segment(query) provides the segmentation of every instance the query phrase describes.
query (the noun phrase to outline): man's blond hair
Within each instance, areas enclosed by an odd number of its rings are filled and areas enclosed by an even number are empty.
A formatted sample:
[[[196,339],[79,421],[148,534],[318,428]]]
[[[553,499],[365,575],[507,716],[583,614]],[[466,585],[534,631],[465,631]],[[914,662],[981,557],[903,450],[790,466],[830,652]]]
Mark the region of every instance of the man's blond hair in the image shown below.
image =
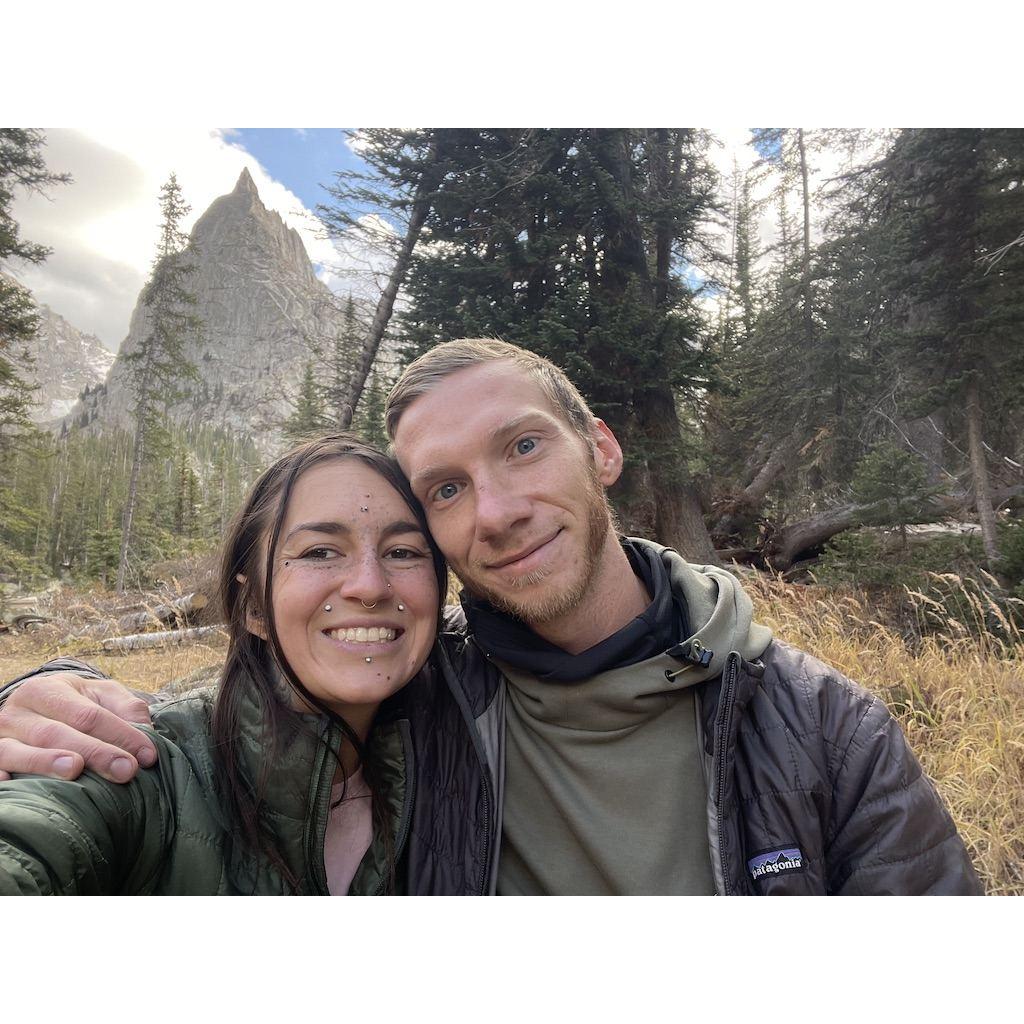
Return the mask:
[[[589,447],[593,442],[594,416],[581,394],[561,369],[545,358],[525,349],[496,339],[477,338],[455,340],[440,344],[419,357],[408,366],[395,385],[385,402],[385,419],[387,434],[393,440],[401,416],[414,401],[449,376],[463,369],[487,363],[507,362],[523,369],[524,373],[536,381],[554,409]]]

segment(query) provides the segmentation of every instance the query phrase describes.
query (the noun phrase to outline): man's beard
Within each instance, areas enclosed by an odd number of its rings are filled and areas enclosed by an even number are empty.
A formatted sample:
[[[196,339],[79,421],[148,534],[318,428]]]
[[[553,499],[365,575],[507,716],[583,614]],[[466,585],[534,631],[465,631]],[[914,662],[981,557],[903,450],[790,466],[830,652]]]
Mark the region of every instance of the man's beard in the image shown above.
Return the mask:
[[[614,516],[604,489],[594,474],[588,478],[588,508],[586,542],[584,548],[582,565],[577,569],[575,577],[563,589],[531,598],[529,591],[543,583],[555,571],[554,567],[545,567],[512,579],[509,583],[513,589],[524,591],[521,599],[496,592],[474,580],[459,578],[470,593],[489,602],[495,609],[531,625],[543,624],[560,618],[575,610],[583,600],[591,583],[608,535],[614,522]]]

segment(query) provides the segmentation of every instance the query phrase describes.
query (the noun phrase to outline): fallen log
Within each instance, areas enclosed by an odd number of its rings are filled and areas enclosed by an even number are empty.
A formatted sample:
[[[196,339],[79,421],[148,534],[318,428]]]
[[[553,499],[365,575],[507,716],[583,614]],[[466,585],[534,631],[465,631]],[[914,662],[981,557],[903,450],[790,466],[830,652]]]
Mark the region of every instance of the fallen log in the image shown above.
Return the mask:
[[[163,625],[184,626],[192,614],[206,607],[209,599],[199,591],[155,607],[127,615],[118,620],[118,628],[122,630],[141,630],[148,626]]]
[[[226,629],[226,625],[221,624],[194,628],[154,633],[145,633],[106,638],[102,642],[103,651],[119,653],[151,648],[177,645],[194,642],[211,636]]]
[[[766,563],[775,571],[785,571],[805,552],[819,547],[834,536],[844,531],[861,525],[868,514],[873,510],[873,506],[849,504],[820,513],[802,521],[790,524],[777,532],[766,545],[764,551]],[[969,493],[937,495],[931,500],[935,509],[940,514],[954,514],[973,507],[974,502],[973,495]],[[993,503],[997,505],[1024,492],[1024,485],[1014,485],[996,490],[993,494]]]

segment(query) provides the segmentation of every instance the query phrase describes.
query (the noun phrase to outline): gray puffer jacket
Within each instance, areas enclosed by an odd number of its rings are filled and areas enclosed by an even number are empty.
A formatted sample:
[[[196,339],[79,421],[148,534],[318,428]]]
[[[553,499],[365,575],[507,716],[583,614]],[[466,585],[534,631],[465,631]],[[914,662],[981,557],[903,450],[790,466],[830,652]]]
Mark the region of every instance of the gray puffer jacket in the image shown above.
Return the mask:
[[[734,647],[720,645],[706,678],[695,685],[698,733],[704,753],[707,837],[717,893],[726,895],[982,894],[980,882],[950,815],[882,701],[814,657],[780,641],[745,638],[746,620],[741,619]],[[495,893],[500,846],[504,756],[506,682],[462,629],[442,636],[434,672],[426,674],[411,713],[417,745],[417,799],[408,851],[410,892]],[[693,596],[695,586],[718,591],[717,606],[750,604],[733,580],[717,569],[702,574],[669,549],[659,548],[674,586]],[[678,644],[679,656],[710,654],[690,637]],[[705,640],[719,610],[707,620],[692,623]]]

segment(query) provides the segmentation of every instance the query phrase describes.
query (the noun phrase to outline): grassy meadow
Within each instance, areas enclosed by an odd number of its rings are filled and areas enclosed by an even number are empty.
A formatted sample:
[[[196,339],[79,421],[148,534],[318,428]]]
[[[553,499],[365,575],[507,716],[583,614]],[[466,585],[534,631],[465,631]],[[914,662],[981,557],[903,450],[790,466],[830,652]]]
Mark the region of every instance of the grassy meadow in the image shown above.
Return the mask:
[[[984,593],[949,574],[941,582],[960,598],[960,615],[944,617],[946,605],[914,590],[880,597],[854,588],[791,584],[746,572],[743,580],[754,596],[758,619],[772,627],[776,635],[822,658],[884,699],[950,808],[989,893],[1024,895],[1024,634]],[[69,630],[101,615],[97,610],[113,601],[112,595],[94,591],[84,595],[64,590],[54,600],[54,623],[29,633],[0,635],[0,678],[6,681],[52,657],[80,656],[128,685],[153,693],[170,681],[185,679],[221,662],[226,644],[219,634],[210,641],[122,655],[103,653],[96,639],[69,639]]]

